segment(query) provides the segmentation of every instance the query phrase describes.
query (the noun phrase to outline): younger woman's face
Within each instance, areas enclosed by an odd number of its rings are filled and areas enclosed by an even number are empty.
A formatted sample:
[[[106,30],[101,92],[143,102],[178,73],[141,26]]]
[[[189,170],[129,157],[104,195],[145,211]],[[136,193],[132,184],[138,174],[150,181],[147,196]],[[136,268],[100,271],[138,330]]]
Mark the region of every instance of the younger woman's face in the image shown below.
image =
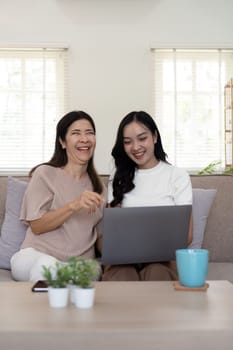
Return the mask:
[[[66,149],[67,157],[69,162],[76,164],[83,165],[87,164],[93,155],[96,144],[96,138],[94,130],[92,126],[88,120],[84,119],[81,119],[74,122],[70,125],[68,129],[65,137],[65,141],[60,140],[62,147]]]
[[[153,135],[149,129],[142,123],[134,121],[124,127],[123,133],[123,137],[124,149],[129,158],[133,160],[137,165],[139,169],[148,169],[154,167],[158,162],[154,154],[154,145],[157,141],[157,135]]]

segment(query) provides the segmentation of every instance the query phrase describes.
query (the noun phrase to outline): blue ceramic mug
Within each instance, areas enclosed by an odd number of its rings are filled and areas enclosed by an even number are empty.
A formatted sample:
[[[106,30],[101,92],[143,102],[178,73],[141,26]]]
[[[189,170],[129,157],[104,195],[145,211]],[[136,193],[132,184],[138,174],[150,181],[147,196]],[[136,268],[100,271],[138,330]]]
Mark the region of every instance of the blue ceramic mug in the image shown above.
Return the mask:
[[[176,259],[179,281],[183,286],[192,287],[199,287],[204,286],[206,279],[208,271],[208,260],[209,254],[208,250],[204,249],[180,249],[176,251]]]

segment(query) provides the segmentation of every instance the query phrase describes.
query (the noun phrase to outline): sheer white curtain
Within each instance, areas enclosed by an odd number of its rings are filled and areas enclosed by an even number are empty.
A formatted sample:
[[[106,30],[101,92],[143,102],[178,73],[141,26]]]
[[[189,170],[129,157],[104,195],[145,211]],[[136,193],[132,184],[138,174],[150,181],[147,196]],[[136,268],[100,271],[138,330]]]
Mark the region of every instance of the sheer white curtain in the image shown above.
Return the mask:
[[[14,49],[0,49],[0,137],[1,141],[0,154],[0,172],[26,172],[35,165],[41,162],[46,161],[51,157],[54,146],[55,126],[58,120],[63,114],[66,106],[67,94],[67,49],[52,49],[48,48]]]
[[[211,162],[221,160],[224,167],[224,86],[229,79],[233,76],[233,50],[229,49],[194,50],[174,49],[153,49],[154,59],[154,82],[155,118],[158,124],[161,134],[164,147],[171,163],[189,170],[197,170],[207,165]]]

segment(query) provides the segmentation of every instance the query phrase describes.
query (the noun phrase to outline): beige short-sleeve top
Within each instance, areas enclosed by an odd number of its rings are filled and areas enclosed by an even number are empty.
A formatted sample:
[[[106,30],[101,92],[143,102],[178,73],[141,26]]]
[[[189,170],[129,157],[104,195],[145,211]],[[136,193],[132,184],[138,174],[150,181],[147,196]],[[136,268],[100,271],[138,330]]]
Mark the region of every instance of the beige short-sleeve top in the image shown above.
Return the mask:
[[[27,230],[25,239],[22,244],[21,248],[31,247],[47,254],[51,255],[60,260],[67,261],[69,257],[74,256],[94,257],[94,245],[97,238],[97,231],[96,227],[100,222],[103,215],[103,209],[105,202],[93,214],[83,210],[70,216],[70,218],[65,221],[63,225],[52,231],[38,235],[34,234],[29,225]],[[63,206],[80,195],[85,190],[93,190],[92,184],[88,174],[80,180],[77,180],[68,174],[61,168],[57,168],[46,165],[41,165],[35,170],[27,188],[22,205],[20,219],[26,222],[38,219],[46,212],[57,209]],[[104,195],[106,199],[106,188],[104,188]]]

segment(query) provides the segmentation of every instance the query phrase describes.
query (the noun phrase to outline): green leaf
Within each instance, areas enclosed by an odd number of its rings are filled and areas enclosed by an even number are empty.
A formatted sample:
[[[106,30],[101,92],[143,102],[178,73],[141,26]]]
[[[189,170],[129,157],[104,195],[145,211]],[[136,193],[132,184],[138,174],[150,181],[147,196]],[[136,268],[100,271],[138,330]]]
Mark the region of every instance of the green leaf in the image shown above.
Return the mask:
[[[89,288],[99,273],[100,269],[100,267],[97,261],[93,259],[87,259],[80,257],[71,257],[68,262],[68,265],[70,273],[70,279],[71,283],[72,283],[79,286],[83,288]]]
[[[61,263],[57,262],[55,265],[55,267],[52,267],[42,266],[43,270],[43,275],[46,280],[48,285],[53,287],[56,288],[62,288],[66,287],[70,280],[70,273],[68,265],[66,264]],[[57,278],[53,279],[53,275],[51,271],[51,269],[55,270],[53,271]]]
[[[219,159],[218,161],[214,161],[210,163],[205,167],[196,173],[199,175],[209,174],[213,174],[217,172],[216,167],[217,165],[218,167],[221,163],[221,162]]]

